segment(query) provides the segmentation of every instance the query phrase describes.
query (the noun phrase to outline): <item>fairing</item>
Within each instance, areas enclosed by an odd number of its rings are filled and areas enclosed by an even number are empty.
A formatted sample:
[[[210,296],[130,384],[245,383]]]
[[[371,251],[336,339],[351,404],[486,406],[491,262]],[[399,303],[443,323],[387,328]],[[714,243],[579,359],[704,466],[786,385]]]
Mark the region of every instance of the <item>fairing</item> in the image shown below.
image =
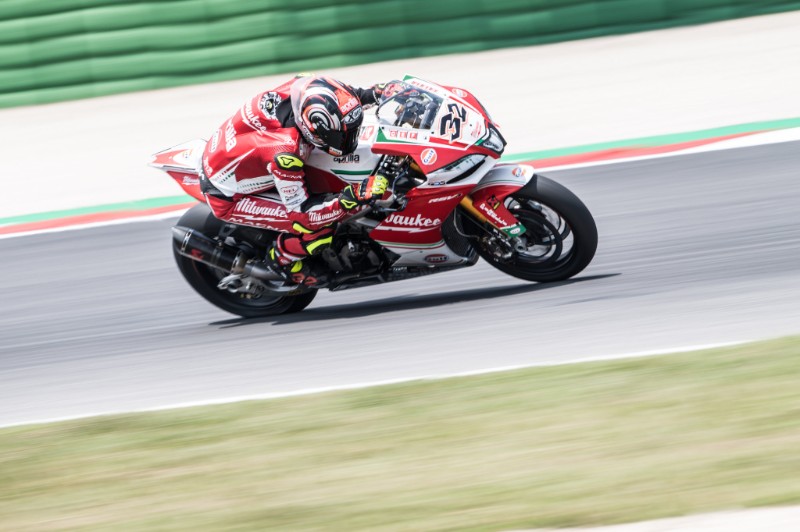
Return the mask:
[[[354,153],[336,158],[320,150],[313,150],[305,158],[307,184],[313,193],[338,192],[349,183],[358,183],[375,171],[383,155],[410,156],[426,176],[426,182],[409,191],[404,198],[408,201],[403,210],[390,214],[370,231],[370,237],[401,257],[394,264],[398,266],[455,265],[469,262],[473,258],[456,253],[446,245],[441,226],[460,203],[466,202],[477,210],[485,221],[510,234],[516,221],[504,205],[505,198],[528,183],[534,174],[533,168],[527,165],[497,164],[505,144],[496,125],[475,97],[463,89],[443,86],[408,76],[404,80],[406,88],[382,103],[376,112],[366,113],[360,130],[358,147]],[[205,141],[198,139],[156,154],[151,164],[167,172],[193,197],[205,201],[197,183],[197,170]],[[290,231],[291,226],[283,206],[275,194],[260,194],[251,208],[274,215],[263,227],[280,231]],[[403,117],[405,105],[402,99],[418,96],[422,105],[416,114]],[[234,223],[248,223],[248,212],[241,212]],[[490,138],[495,145],[500,143],[492,149],[485,147]]]
[[[200,166],[204,148],[206,144],[206,139],[195,139],[190,141],[159,152],[153,155],[150,166],[163,170],[175,180],[187,194],[202,202],[206,201],[199,187],[198,169]]]

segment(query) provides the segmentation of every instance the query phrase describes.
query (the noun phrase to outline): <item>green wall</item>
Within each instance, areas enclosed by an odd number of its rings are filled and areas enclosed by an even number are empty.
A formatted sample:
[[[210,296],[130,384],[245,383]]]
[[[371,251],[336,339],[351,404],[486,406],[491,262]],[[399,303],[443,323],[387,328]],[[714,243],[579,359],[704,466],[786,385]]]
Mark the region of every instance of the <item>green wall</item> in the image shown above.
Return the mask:
[[[544,43],[661,28],[799,9],[800,0],[323,0],[0,0],[0,107],[36,104],[122,92],[297,71],[320,69],[375,61]]]

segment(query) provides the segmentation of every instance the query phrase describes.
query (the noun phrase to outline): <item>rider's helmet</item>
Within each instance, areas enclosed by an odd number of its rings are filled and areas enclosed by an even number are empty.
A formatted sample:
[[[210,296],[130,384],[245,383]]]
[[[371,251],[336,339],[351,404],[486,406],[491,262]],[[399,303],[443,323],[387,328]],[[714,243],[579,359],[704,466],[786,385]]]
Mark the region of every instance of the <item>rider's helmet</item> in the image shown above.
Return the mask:
[[[358,143],[359,129],[363,120],[363,111],[361,103],[353,88],[343,83],[328,77],[313,76],[298,78],[291,88],[291,98],[294,115],[297,126],[304,138],[310,143],[334,156],[340,156],[354,152]]]

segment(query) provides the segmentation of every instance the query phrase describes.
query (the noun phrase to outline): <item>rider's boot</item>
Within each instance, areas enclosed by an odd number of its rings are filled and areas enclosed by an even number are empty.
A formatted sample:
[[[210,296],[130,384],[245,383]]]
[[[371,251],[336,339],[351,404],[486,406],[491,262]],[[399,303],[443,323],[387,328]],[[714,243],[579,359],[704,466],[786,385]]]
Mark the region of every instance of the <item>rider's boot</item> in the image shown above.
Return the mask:
[[[265,262],[270,269],[294,284],[302,284],[308,286],[314,286],[323,284],[329,280],[328,275],[313,270],[303,256],[291,253],[286,250],[285,241],[295,237],[281,235],[266,253]]]

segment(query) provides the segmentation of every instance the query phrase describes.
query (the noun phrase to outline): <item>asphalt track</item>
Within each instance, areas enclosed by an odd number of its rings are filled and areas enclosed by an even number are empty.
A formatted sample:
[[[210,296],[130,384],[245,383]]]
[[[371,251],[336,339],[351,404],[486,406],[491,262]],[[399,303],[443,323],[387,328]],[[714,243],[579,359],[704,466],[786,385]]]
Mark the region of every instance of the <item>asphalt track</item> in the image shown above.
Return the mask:
[[[581,196],[598,221],[600,245],[596,258],[583,274],[571,281],[548,285],[530,284],[501,274],[484,263],[465,270],[358,290],[322,294],[301,314],[262,320],[241,320],[214,308],[194,294],[177,272],[170,251],[170,219],[0,240],[0,294],[0,425],[102,412],[156,407],[160,405],[482,369],[704,344],[758,339],[800,333],[800,141],[779,144],[547,173]]]

